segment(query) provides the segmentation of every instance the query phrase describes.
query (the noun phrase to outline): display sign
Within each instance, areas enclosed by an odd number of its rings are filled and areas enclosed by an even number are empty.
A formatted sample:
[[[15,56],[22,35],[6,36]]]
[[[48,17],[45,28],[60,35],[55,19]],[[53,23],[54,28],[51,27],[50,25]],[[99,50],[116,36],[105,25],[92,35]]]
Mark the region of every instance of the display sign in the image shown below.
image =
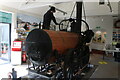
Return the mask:
[[[11,23],[12,19],[12,14],[10,13],[8,13],[0,11],[0,22],[3,23]]]
[[[21,48],[21,45],[22,41],[13,41],[13,47]]]
[[[13,41],[12,51],[21,51],[22,41]]]

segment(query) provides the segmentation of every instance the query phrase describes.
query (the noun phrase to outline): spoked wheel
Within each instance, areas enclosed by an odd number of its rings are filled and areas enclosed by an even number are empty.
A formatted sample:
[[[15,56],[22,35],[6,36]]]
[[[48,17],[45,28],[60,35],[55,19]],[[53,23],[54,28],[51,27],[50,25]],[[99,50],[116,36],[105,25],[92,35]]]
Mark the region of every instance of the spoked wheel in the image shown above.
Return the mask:
[[[70,23],[68,19],[64,20],[62,20],[59,25],[59,30],[62,31],[67,31],[67,30],[70,25]]]
[[[73,73],[74,75],[72,68],[69,68],[67,72],[67,77],[69,80],[73,80]]]
[[[69,49],[66,56],[65,56],[64,69],[63,68],[64,73],[62,74],[64,74],[64,78],[68,80],[73,80],[74,70],[73,66],[74,67],[73,59],[74,49]]]

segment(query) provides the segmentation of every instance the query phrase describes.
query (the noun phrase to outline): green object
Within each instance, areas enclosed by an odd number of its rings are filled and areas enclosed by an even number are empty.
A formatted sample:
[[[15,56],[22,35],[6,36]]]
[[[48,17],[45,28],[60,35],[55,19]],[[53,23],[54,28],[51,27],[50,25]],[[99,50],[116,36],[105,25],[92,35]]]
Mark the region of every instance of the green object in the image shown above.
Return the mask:
[[[113,45],[116,45],[118,43],[116,42],[112,42]]]
[[[0,22],[3,23],[12,23],[12,14],[10,13],[8,13],[0,11]]]
[[[105,39],[107,36],[105,33],[104,35]]]
[[[98,26],[95,28],[99,29],[102,27]]]

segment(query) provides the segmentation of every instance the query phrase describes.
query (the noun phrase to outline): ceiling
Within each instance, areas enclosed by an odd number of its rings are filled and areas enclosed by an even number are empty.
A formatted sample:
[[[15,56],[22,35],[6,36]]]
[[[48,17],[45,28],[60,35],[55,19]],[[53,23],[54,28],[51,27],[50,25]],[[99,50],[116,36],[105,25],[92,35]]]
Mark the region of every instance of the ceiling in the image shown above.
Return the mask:
[[[62,13],[58,11],[55,14],[56,17],[59,18],[69,18],[73,9],[73,5],[74,6],[76,1],[80,1],[82,0],[0,0],[1,1],[0,4],[1,5],[2,5],[12,8],[23,11],[29,13],[35,14],[39,16],[43,16],[45,12],[49,9],[49,5],[55,6],[57,8],[63,11],[67,12],[67,14],[65,15]],[[112,8],[112,12],[110,12],[110,9],[108,5],[106,4],[108,4],[108,0],[105,0],[105,4],[103,5],[99,5],[99,0],[84,0],[83,2],[84,4],[84,8],[82,9],[86,11],[85,12],[86,16],[107,15],[118,15],[118,1],[120,0],[109,0]],[[76,15],[75,16],[76,12],[76,8],[73,13],[72,17],[75,17]],[[84,14],[83,15],[84,17]]]

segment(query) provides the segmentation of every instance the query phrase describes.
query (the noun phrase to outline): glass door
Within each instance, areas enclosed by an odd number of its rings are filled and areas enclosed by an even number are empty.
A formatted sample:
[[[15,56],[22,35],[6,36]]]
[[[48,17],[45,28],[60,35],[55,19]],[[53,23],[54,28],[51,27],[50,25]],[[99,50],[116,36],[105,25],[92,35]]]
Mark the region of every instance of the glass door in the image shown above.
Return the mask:
[[[0,23],[0,59],[6,61],[10,61],[10,24],[2,23]]]

